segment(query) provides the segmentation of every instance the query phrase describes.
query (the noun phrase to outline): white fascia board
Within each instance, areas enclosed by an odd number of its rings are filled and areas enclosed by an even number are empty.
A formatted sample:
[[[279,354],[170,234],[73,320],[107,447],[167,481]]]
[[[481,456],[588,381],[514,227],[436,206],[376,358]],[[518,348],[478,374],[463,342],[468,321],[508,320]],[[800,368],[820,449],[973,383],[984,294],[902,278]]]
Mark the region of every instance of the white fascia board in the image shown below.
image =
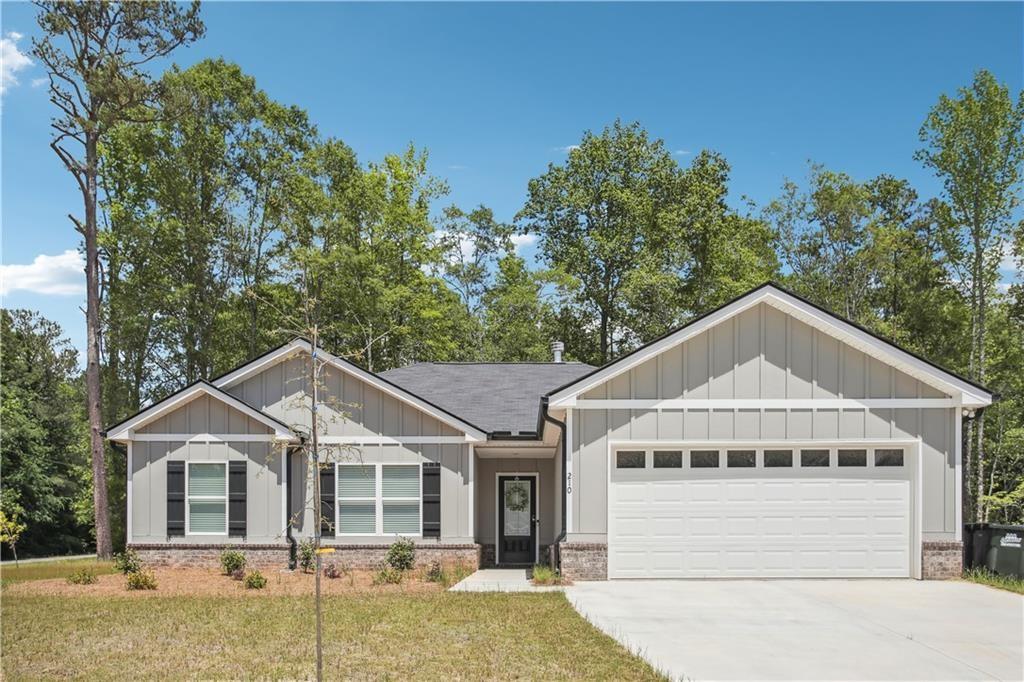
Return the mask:
[[[960,397],[964,407],[972,408],[988,406],[992,401],[992,395],[832,315],[826,313],[772,286],[765,286],[623,359],[609,365],[592,375],[551,395],[549,401],[550,407],[566,407],[574,405],[577,397],[669,349],[750,308],[764,302],[869,355],[914,377],[954,398]]]
[[[136,439],[136,430],[203,395],[209,396],[237,410],[258,421],[271,429],[275,440],[290,441],[297,440],[296,436],[282,424],[225,392],[204,383],[198,383],[153,405],[126,421],[117,426],[116,430],[109,431],[106,436],[110,441],[127,442]]]
[[[958,401],[948,398],[894,398],[840,399],[829,398],[813,399],[758,399],[754,398],[732,399],[682,399],[604,399],[584,400],[572,399],[574,409],[587,410],[820,410],[909,409],[944,409],[958,407]]]
[[[379,377],[318,347],[317,355],[336,368],[373,386],[387,395],[412,406],[442,422],[465,433],[464,442],[483,442],[488,438],[486,433],[454,417],[419,398],[383,380]],[[216,380],[214,385],[223,389],[236,384],[275,364],[300,352],[312,354],[312,345],[304,339],[297,338],[277,350],[265,355],[242,367]]]

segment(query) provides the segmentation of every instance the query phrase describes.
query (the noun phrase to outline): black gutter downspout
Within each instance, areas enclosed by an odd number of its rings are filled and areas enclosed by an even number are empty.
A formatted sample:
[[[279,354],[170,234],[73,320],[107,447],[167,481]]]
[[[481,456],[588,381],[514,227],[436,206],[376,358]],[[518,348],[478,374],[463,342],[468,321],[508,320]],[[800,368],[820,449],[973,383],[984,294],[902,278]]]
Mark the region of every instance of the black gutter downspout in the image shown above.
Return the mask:
[[[558,548],[561,542],[565,540],[567,532],[567,482],[566,478],[567,454],[565,443],[566,424],[552,417],[548,414],[548,400],[546,396],[542,399],[543,419],[557,427],[560,431],[559,446],[561,451],[562,465],[562,478],[561,482],[562,492],[562,502],[561,529],[551,546],[551,562],[554,569],[560,572],[560,552]]]
[[[292,466],[293,448],[288,447],[286,452],[285,465],[287,469],[286,504],[287,510],[286,525],[286,537],[289,544],[289,555],[288,566],[289,570],[295,570],[297,566],[297,543],[292,534],[292,484],[291,475],[293,470]]]

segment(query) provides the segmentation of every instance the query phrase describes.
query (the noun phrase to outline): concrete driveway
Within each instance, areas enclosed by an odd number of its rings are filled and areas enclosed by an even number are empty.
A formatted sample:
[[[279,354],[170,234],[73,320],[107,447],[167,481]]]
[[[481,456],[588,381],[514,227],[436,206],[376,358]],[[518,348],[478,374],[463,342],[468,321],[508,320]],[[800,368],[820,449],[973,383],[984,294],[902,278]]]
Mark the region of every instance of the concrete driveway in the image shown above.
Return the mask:
[[[1024,675],[1024,597],[971,583],[901,580],[726,580],[722,581],[626,581],[581,583],[566,589],[566,595],[583,616],[674,679],[701,680],[1020,680]]]

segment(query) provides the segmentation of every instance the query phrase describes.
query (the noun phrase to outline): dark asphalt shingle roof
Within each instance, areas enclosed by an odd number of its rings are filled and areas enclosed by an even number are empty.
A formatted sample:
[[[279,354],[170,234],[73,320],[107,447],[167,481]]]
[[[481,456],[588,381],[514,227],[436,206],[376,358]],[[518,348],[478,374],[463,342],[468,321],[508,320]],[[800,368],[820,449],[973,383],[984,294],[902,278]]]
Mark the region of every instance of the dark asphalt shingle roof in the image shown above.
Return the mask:
[[[509,431],[514,434],[536,431],[541,408],[541,397],[553,389],[570,382],[592,371],[594,367],[583,363],[440,363],[424,362],[382,372],[380,376],[469,422],[489,432]]]

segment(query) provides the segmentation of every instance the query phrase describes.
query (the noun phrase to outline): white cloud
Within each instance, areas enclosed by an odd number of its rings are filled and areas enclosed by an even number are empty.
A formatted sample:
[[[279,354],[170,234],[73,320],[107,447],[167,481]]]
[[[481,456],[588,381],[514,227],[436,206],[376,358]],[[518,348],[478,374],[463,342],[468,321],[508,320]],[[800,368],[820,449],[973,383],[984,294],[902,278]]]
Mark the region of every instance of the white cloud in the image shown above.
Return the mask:
[[[529,233],[524,234],[515,234],[510,237],[515,251],[517,252],[521,249],[533,245],[537,240],[537,235]]]
[[[463,235],[459,237],[458,243],[463,259],[468,260],[472,258],[475,253],[476,249],[475,241],[470,237]],[[449,240],[453,237],[450,232],[446,230],[439,230],[434,233],[435,240],[439,243],[445,240]]]
[[[678,149],[673,152],[676,155],[689,155],[692,153],[690,150],[684,149]]]
[[[553,151],[557,151],[563,153],[569,153],[579,148],[579,145],[574,144],[572,145],[553,147]]]
[[[1017,264],[1013,254],[1012,243],[1008,240],[1003,243],[1002,258],[1000,265],[1000,269],[1012,272],[1017,271]]]
[[[469,167],[464,165],[458,164],[447,165],[448,170],[452,170],[454,171],[465,170]]]
[[[4,94],[11,87],[19,84],[16,73],[34,64],[27,56],[18,49],[17,43],[22,37],[21,33],[9,32],[6,36],[0,39],[0,95]]]
[[[40,87],[49,83],[49,79],[44,77],[45,78],[35,78],[31,80],[30,84],[32,88],[36,88]]]
[[[84,292],[84,258],[77,250],[66,250],[61,254],[53,256],[42,254],[36,257],[31,264],[22,264],[0,265],[0,295],[6,295],[15,290],[23,290],[39,294],[52,295],[76,295]]]

